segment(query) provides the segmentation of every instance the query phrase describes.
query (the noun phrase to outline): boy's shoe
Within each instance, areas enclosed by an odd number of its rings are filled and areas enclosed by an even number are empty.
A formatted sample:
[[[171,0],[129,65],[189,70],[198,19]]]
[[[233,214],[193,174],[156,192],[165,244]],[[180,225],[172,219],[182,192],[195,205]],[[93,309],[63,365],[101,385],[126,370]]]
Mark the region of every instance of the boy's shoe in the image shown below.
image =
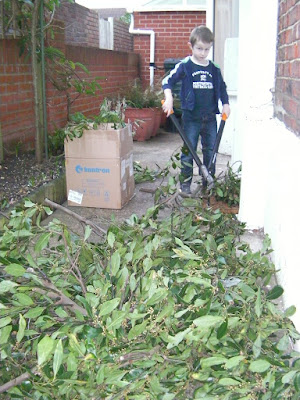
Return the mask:
[[[190,184],[181,184],[180,186],[180,190],[183,194],[188,195],[192,194],[191,193]]]

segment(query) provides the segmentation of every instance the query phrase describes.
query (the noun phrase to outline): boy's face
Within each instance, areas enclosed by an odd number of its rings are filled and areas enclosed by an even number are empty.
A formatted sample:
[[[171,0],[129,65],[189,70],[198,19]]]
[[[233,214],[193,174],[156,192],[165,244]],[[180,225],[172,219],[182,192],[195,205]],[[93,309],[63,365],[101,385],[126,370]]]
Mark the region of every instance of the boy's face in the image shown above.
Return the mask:
[[[200,63],[204,62],[206,59],[212,46],[212,43],[205,43],[200,40],[199,40],[192,46],[190,42],[188,43],[190,48],[192,52],[192,54],[196,61]]]

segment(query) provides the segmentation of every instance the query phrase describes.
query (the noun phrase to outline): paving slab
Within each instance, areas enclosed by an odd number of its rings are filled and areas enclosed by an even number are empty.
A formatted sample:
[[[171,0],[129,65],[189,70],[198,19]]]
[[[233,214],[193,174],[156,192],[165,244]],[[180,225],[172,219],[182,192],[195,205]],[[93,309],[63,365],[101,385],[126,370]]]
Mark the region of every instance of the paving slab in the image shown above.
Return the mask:
[[[66,209],[72,211],[81,217],[88,220],[106,230],[113,222],[117,224],[125,220],[134,214],[140,217],[145,214],[146,210],[154,205],[154,194],[152,193],[159,185],[164,184],[161,177],[152,182],[144,182],[136,184],[134,197],[120,210],[80,207],[69,206],[67,201],[61,201],[61,205]],[[139,162],[143,169],[147,167],[151,170],[159,170],[165,168],[170,161],[172,156],[181,152],[182,140],[179,134],[160,129],[157,135],[146,141],[141,142],[133,141],[133,158],[134,162]],[[62,210],[56,209],[51,216],[46,218],[43,223],[46,224],[55,218],[68,226],[74,233],[83,234],[85,229],[85,224],[80,222],[75,218]],[[253,251],[257,251],[261,249],[263,241],[264,235],[262,231],[246,231],[242,238],[242,240],[249,244]],[[216,176],[225,172],[230,161],[230,155],[218,154],[216,168]],[[197,165],[194,168],[194,177],[192,186],[192,190],[196,189],[199,178]],[[178,174],[179,170],[175,170],[171,173]],[[61,190],[66,190],[63,186]]]
[[[65,200],[61,205],[66,208],[104,228],[108,227],[112,221],[112,217],[117,221],[123,221],[128,218],[133,214],[140,216],[144,215],[146,210],[154,205],[154,195],[143,190],[154,191],[163,182],[161,177],[152,182],[143,182],[136,185],[134,197],[120,210],[81,207],[73,206],[69,206]],[[133,162],[139,162],[142,167],[157,171],[166,167],[170,161],[172,156],[181,152],[182,140],[179,134],[165,131],[162,128],[157,135],[146,141],[141,142],[133,141]],[[56,218],[69,226],[75,232],[80,233],[85,227],[73,217],[60,210],[55,210],[51,217],[46,219],[45,223],[51,221],[51,219]],[[219,154],[217,158],[217,164],[216,173],[218,174],[225,170],[231,156]],[[194,177],[192,189],[197,188],[198,168],[196,165],[194,171]],[[180,172],[177,170],[173,170],[174,175]]]

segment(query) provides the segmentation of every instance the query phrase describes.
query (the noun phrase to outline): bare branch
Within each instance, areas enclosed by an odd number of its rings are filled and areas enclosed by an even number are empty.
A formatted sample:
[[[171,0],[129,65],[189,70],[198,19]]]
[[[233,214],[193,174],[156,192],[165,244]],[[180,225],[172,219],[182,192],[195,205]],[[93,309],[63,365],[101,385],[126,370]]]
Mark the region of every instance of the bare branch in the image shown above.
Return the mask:
[[[41,294],[46,295],[50,298],[54,300],[56,300],[56,305],[61,305],[69,307],[73,312],[78,311],[82,314],[82,315],[87,316],[87,311],[61,292],[50,280],[43,279],[42,282],[46,289],[36,288],[33,289],[33,291]]]
[[[75,218],[79,221],[84,223],[85,224],[90,226],[96,234],[100,236],[101,235],[105,234],[108,232],[106,230],[100,227],[91,221],[84,218],[72,211],[46,198],[44,201],[45,203],[46,204],[54,208],[56,208]]]
[[[1,386],[0,387],[0,393],[3,393],[7,391],[13,387],[18,385],[20,384],[31,377],[31,375],[36,373],[36,368],[34,368],[29,372],[27,372],[12,380],[8,382]]]

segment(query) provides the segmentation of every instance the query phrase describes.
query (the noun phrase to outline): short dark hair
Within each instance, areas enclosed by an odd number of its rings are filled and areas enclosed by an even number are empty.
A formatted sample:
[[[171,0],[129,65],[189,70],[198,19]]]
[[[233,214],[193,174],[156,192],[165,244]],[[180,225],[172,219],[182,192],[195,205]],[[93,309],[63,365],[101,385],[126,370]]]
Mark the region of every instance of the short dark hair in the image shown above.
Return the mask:
[[[210,29],[204,26],[196,26],[192,31],[190,35],[190,42],[192,46],[194,46],[196,42],[200,40],[204,43],[212,43],[214,40],[214,36]]]

